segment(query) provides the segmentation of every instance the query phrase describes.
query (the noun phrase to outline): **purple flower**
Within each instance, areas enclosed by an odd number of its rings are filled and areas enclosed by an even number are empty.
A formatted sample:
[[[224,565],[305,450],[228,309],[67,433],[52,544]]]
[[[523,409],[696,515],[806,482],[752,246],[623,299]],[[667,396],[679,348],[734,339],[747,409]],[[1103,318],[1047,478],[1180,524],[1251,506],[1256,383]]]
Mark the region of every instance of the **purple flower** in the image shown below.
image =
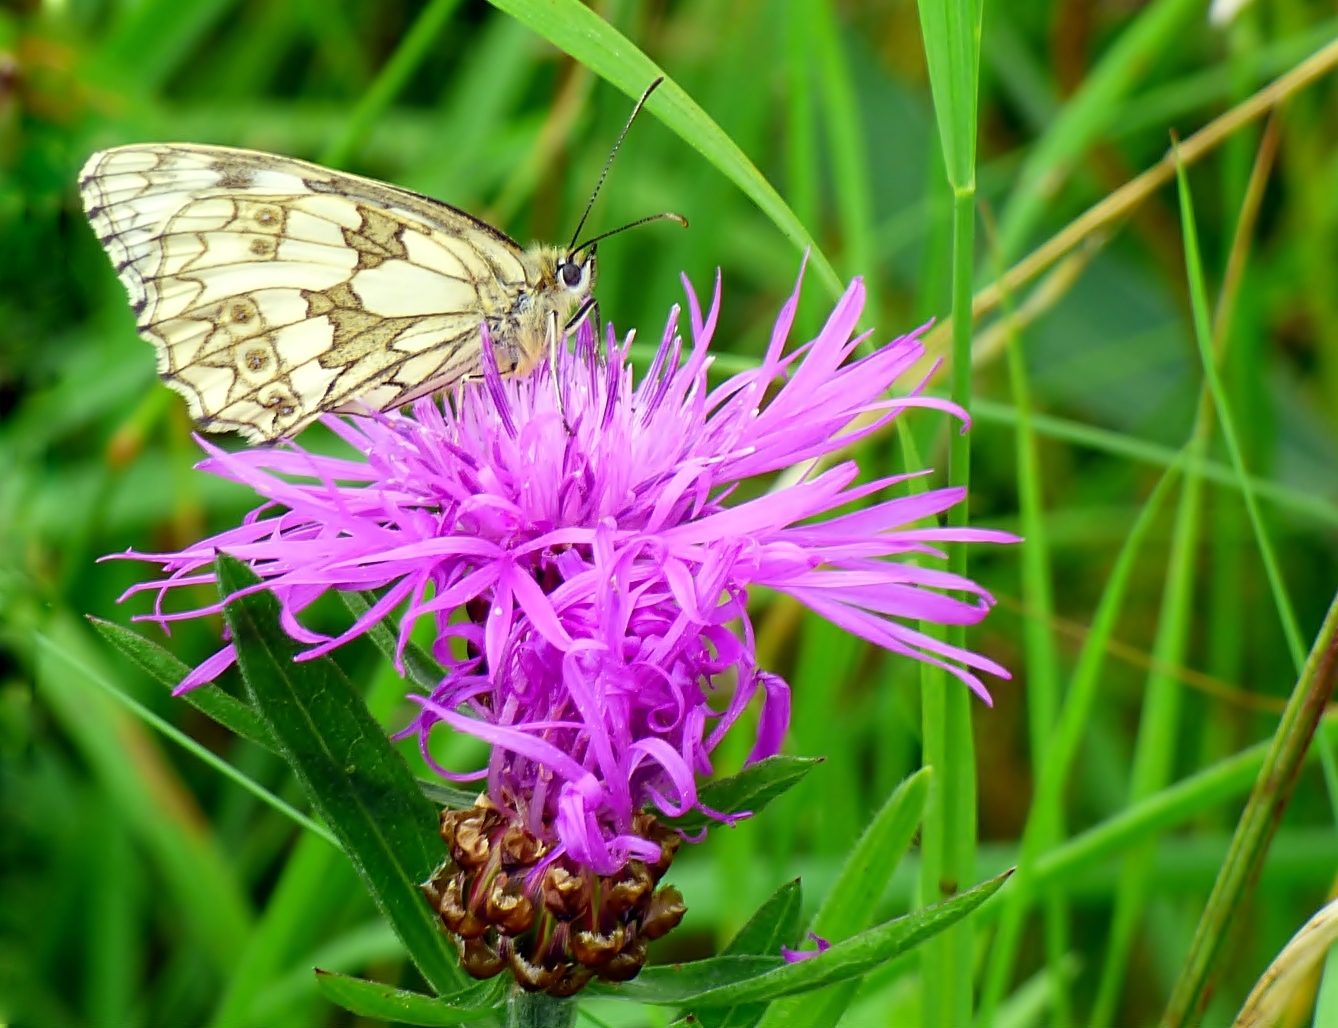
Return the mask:
[[[344,458],[313,454],[297,446],[228,453],[202,440],[204,470],[250,486],[266,500],[241,524],[180,553],[131,556],[161,563],[167,578],[135,587],[159,593],[151,620],[164,624],[217,611],[221,606],[164,614],[165,591],[209,581],[216,551],[247,561],[281,603],[284,630],[309,647],[299,659],[326,654],[401,610],[400,650],[420,617],[432,617],[445,676],[430,694],[411,696],[421,711],[401,735],[417,735],[425,759],[447,779],[486,780],[490,804],[546,847],[543,867],[560,857],[601,876],[615,874],[630,860],[656,861],[661,847],[635,828],[638,812],[649,807],[672,817],[700,807],[695,781],[712,771],[710,755],[755,697],[761,705],[750,761],[778,752],[791,708],[787,683],[757,666],[746,600],[753,585],[785,593],[852,633],[896,653],[943,666],[989,702],[976,670],[1008,677],[996,663],[916,630],[915,621],[973,625],[987,613],[993,599],[972,581],[911,561],[947,541],[1013,541],[1002,532],[938,527],[934,518],[965,497],[961,488],[884,498],[902,476],[856,485],[858,466],[849,459],[731,503],[739,484],[828,456],[881,429],[907,407],[928,407],[963,415],[945,400],[889,392],[925,353],[915,332],[852,360],[864,337],[852,338],[866,295],[861,281],[853,282],[816,338],[785,353],[799,288],[782,309],[761,366],[708,387],[709,347],[719,311],[719,281],[706,318],[685,278],[693,343],[685,353],[674,308],[652,365],[638,383],[611,327],[604,359],[587,325],[553,374],[502,380],[484,343],[485,376],[442,401],[419,400],[411,417],[393,413],[323,419],[353,452]],[[375,607],[337,638],[320,636],[300,624],[302,610],[328,590],[385,590]],[[488,767],[461,776],[432,763],[428,735],[441,722],[491,744]],[[214,678],[236,659],[227,645],[188,676],[180,692]]]

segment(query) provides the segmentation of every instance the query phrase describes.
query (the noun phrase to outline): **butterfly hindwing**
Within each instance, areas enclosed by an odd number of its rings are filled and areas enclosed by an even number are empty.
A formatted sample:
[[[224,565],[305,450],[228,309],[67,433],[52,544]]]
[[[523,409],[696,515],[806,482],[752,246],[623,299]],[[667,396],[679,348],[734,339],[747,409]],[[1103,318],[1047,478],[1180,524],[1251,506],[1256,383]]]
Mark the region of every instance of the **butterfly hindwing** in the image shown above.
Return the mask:
[[[270,154],[210,146],[158,144],[118,148],[93,155],[81,173],[80,186],[88,216],[130,295],[140,334],[156,347],[160,376],[187,399],[191,414],[207,431],[237,429],[255,443],[292,435],[317,416],[356,399],[381,408],[432,385],[437,389],[479,371],[480,321],[505,309],[528,281],[523,251],[505,235],[459,211],[403,189]]]

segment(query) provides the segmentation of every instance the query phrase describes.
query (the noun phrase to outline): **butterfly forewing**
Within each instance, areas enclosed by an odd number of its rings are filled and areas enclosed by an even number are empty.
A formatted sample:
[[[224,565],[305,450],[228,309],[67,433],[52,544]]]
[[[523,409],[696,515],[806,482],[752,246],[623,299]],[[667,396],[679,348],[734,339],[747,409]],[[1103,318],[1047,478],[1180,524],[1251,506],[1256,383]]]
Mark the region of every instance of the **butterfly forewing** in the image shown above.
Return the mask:
[[[510,311],[535,274],[528,254],[505,235],[461,212],[412,192],[275,155],[220,147],[160,144],[122,147],[93,155],[80,175],[80,187],[88,217],[129,293],[141,335],[156,346],[160,376],[187,399],[192,416],[208,431],[238,430],[254,443],[292,435],[320,414],[357,399],[380,409],[479,372],[481,322]],[[508,371],[510,349],[499,346],[499,364]]]

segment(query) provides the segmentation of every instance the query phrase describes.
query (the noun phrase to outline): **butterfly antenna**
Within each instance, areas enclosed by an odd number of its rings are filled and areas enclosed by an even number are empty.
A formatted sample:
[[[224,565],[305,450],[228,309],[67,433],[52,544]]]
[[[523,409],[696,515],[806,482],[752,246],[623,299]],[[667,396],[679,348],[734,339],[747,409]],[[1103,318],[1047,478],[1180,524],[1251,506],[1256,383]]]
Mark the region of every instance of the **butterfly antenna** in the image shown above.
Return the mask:
[[[578,245],[574,245],[569,249],[573,253],[578,253],[598,242],[627,230],[646,224],[658,221],[667,220],[674,222],[685,228],[689,226],[688,219],[674,212],[663,212],[653,215],[643,217],[585,240]]]
[[[604,183],[613,162],[630,128],[651,95],[664,80],[664,76],[659,76],[649,84],[632,110],[607,159],[581,218],[572,237],[572,244],[568,249],[575,249],[575,241],[579,236]]]

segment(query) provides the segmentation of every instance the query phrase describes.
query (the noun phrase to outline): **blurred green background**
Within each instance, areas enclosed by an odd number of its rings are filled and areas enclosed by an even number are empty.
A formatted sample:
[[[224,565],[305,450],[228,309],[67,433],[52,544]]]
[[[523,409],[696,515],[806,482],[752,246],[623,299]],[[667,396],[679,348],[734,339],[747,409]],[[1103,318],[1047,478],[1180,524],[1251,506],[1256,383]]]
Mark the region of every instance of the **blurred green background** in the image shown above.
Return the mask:
[[[80,618],[87,612],[126,622],[144,603],[115,601],[147,568],[94,560],[111,551],[174,549],[235,522],[251,505],[245,492],[191,470],[198,455],[182,401],[155,381],[151,348],[136,337],[124,294],[80,213],[73,180],[90,151],[150,139],[234,144],[314,159],[415,188],[489,219],[519,239],[566,241],[631,101],[487,3],[395,0],[12,0],[0,6],[0,1024],[40,1026],[335,1025],[354,1021],[315,997],[313,964],[413,984],[412,972],[345,861],[114,704],[94,679],[111,681],[292,802],[301,794],[277,759],[228,735],[108,651]],[[1012,375],[997,345],[977,361],[972,510],[974,523],[1019,530],[1014,390],[1027,383],[1038,411],[1040,486],[1054,612],[1023,601],[1020,549],[973,552],[972,570],[1000,599],[971,644],[1016,670],[976,712],[982,875],[1009,864],[1026,817],[1042,732],[1026,702],[1036,675],[1067,678],[1117,551],[1168,453],[1190,436],[1199,384],[1175,195],[1158,191],[1030,309]],[[774,183],[843,276],[866,275],[874,299],[865,321],[882,340],[947,312],[951,219],[914,0],[605,0],[592,6],[672,74]],[[1170,129],[1186,136],[1331,40],[1338,29],[1332,4],[1258,0],[1224,26],[1210,26],[1206,3],[1171,0],[996,0],[986,3],[981,90],[980,207],[1009,233],[1002,256],[980,232],[980,282],[1164,154]],[[1067,832],[1076,834],[1270,734],[1294,676],[1243,507],[1222,462],[1181,545],[1189,592],[1182,617],[1161,603],[1176,515],[1168,501],[1139,555],[1067,796]],[[1338,575],[1338,95],[1324,79],[1288,101],[1229,335],[1224,369],[1251,471],[1276,483],[1264,508],[1304,634],[1314,634]],[[796,689],[790,751],[828,757],[809,780],[757,819],[685,850],[674,869],[691,911],[659,959],[710,954],[777,885],[798,874],[815,902],[872,811],[920,760],[918,672],[781,603],[757,598],[762,659]],[[657,340],[684,270],[704,292],[719,267],[724,285],[720,367],[759,356],[801,255],[731,182],[650,116],[634,128],[591,220],[597,230],[667,208],[689,217],[690,231],[655,225],[601,244],[599,296],[605,318]],[[1026,929],[1007,1024],[1047,1024],[1057,1002],[1080,1022],[1106,978],[1120,1025],[1154,1023],[1220,863],[1244,790],[1181,821],[1147,850],[1147,882],[1121,902],[1132,931],[1112,962],[1109,945],[1122,852],[1075,860],[1062,881],[1067,952],[1047,977],[1039,924]],[[1336,886],[1338,830],[1318,764],[1302,778],[1241,929],[1209,1023],[1225,1023],[1271,955]],[[1220,284],[1262,126],[1239,130],[1191,172],[1211,288]],[[921,1024],[913,959],[869,977],[844,1025]],[[403,724],[402,686],[368,648],[345,654],[389,727]],[[929,413],[908,416],[922,455],[943,468],[948,426]],[[211,653],[219,623],[183,627],[168,644],[188,663]],[[1131,785],[1146,689],[1164,698],[1138,787]],[[594,1001],[588,1010],[610,1024],[668,1024],[665,1013]],[[861,454],[872,471],[896,471],[902,454],[890,432]],[[887,916],[913,903],[914,854],[883,899]],[[816,327],[831,298],[810,275],[800,326]],[[1018,174],[1058,141],[1062,153],[1039,185]],[[1098,83],[1104,103],[1071,116]]]

